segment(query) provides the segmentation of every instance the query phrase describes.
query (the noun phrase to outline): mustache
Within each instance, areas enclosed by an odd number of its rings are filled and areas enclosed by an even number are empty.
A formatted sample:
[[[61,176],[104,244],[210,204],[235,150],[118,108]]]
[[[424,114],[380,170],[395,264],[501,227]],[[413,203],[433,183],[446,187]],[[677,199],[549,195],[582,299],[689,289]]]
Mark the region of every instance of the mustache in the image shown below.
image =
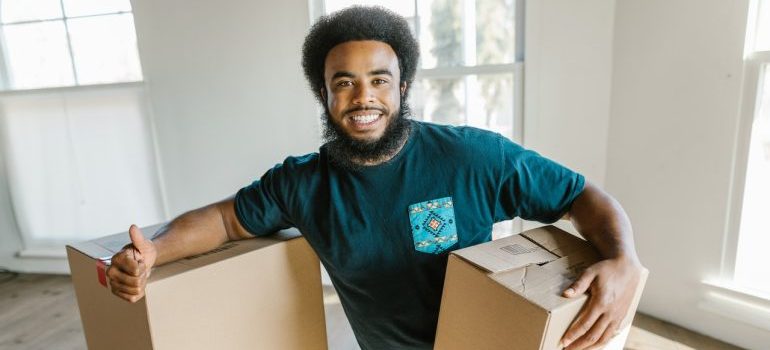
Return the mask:
[[[380,112],[384,114],[386,114],[386,110],[385,109],[381,107],[371,106],[356,106],[358,107],[353,107],[348,109],[343,112],[344,115],[347,114],[359,111],[364,111],[375,110]]]

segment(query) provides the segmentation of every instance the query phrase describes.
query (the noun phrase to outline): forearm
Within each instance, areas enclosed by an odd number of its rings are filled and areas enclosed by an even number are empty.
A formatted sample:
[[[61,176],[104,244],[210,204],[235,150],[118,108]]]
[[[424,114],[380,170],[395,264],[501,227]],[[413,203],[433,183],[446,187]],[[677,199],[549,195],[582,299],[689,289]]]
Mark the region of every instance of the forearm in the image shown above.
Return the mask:
[[[616,200],[594,185],[587,182],[584,190],[573,203],[569,213],[569,218],[577,230],[589,241],[593,244],[604,258],[613,259],[627,259],[630,263],[638,264],[639,262],[634,246],[632,228],[628,216]]]
[[[197,254],[203,253],[211,250],[230,240],[222,213],[221,203],[216,203],[182,214],[156,232],[152,240],[157,250],[156,266]]]

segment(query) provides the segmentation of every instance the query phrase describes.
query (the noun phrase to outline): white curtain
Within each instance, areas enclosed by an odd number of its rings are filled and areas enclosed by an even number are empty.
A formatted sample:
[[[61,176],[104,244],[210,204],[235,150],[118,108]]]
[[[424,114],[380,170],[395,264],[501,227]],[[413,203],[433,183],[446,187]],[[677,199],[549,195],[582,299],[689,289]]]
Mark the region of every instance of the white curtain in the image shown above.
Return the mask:
[[[48,90],[8,93],[0,97],[0,120],[3,124],[2,150],[5,154],[12,205],[26,250],[57,246],[63,243],[84,240],[126,230],[130,224],[148,225],[160,222],[164,217],[159,183],[152,143],[151,131],[145,107],[142,85],[128,84],[114,86]]]

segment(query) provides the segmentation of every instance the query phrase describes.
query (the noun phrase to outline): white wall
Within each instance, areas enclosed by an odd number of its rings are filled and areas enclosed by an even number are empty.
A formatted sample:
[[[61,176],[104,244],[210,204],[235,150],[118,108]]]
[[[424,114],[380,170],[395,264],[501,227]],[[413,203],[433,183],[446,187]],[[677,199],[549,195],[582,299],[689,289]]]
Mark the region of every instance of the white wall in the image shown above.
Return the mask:
[[[157,136],[160,162],[171,216],[212,202],[233,194],[289,155],[308,153],[317,150],[319,143],[318,121],[319,117],[301,71],[301,45],[309,25],[307,0],[271,1],[250,1],[246,0],[215,2],[209,1],[169,0],[165,1],[133,0],[133,6],[141,60],[151,101]]]
[[[618,198],[630,215],[635,229],[636,243],[642,261],[652,272],[640,307],[642,311],[740,346],[756,349],[766,348],[770,341],[770,333],[744,323],[718,316],[698,308],[707,291],[700,281],[718,276],[728,211],[731,166],[738,119],[742,73],[742,52],[748,1],[696,0],[630,0],[617,2],[615,26],[613,83],[607,159],[607,189]]]
[[[525,46],[524,145],[537,151],[585,175],[587,179],[601,186],[604,182],[611,79],[612,48],[614,1],[598,0],[573,1],[569,0],[537,0],[526,2]]]

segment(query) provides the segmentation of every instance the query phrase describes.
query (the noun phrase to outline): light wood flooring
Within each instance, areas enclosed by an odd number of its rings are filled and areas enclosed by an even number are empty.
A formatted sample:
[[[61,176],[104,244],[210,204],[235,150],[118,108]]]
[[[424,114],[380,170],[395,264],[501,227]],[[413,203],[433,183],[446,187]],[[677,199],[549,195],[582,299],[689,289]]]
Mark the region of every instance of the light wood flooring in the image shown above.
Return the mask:
[[[14,275],[0,273],[0,350],[55,350],[86,349],[85,342],[73,288],[69,276],[28,274]],[[643,314],[637,314],[625,348],[631,350],[653,349],[657,350],[722,349],[729,350],[738,348]],[[332,288],[325,288],[324,297],[326,306],[327,328],[330,350],[358,350],[357,345],[335,293]]]

